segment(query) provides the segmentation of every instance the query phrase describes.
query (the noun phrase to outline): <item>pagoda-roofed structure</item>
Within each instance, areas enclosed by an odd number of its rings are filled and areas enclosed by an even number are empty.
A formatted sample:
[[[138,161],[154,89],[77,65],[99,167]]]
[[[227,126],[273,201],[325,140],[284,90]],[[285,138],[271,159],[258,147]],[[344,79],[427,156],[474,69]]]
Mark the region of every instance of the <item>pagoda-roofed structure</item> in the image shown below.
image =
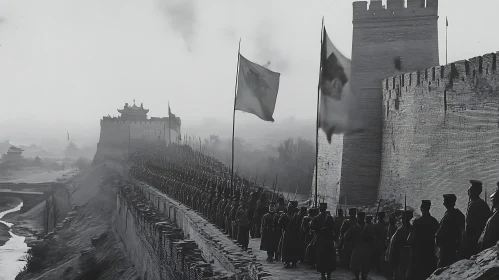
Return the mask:
[[[11,146],[7,152],[7,153],[2,156],[2,160],[3,162],[16,163],[20,162],[23,158],[22,153],[24,150],[20,148],[13,146]]]
[[[146,121],[147,119],[147,114],[149,110],[143,108],[143,104],[141,103],[140,107],[135,105],[135,101],[132,107],[128,105],[130,104],[126,103],[123,109],[118,109],[118,112],[121,114],[120,119],[126,121]]]

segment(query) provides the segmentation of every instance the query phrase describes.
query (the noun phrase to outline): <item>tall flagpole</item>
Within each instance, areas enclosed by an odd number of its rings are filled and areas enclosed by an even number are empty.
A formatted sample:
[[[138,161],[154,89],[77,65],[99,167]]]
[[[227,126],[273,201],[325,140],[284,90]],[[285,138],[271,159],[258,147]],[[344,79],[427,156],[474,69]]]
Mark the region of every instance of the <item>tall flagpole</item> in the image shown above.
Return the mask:
[[[236,79],[235,86],[234,99],[233,118],[233,122],[232,141],[232,154],[231,173],[231,189],[233,192],[234,184],[233,182],[234,178],[234,146],[235,126],[235,122],[236,102],[237,93],[238,79],[239,67],[240,49],[241,37],[239,41],[238,52],[237,66],[236,73]]]
[[[448,63],[448,19],[446,16],[446,66]]]
[[[317,207],[318,187],[318,156],[319,148],[318,150],[319,145],[318,138],[319,131],[319,127],[320,97],[320,87],[321,77],[322,59],[323,37],[324,31],[323,33],[324,27],[324,17],[322,18],[321,37],[321,42],[320,61],[319,76],[319,80],[317,90],[317,106],[316,127],[316,149],[315,170],[316,168],[315,177],[315,187],[314,206]]]
[[[168,117],[169,121],[168,125],[169,123],[169,144],[171,144],[171,112],[169,104],[169,100],[168,102],[168,111],[169,115]]]

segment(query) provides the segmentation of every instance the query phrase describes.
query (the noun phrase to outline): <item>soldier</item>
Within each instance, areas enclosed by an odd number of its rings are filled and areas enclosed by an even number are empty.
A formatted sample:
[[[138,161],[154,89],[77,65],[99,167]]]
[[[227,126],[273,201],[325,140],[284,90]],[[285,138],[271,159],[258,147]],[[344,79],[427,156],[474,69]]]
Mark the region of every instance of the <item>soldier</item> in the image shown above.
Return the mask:
[[[281,240],[282,246],[281,250],[282,259],[285,264],[285,268],[296,268],[296,264],[299,259],[299,251],[298,253],[299,245],[299,241],[300,225],[298,224],[297,209],[298,201],[291,201],[288,205],[287,213],[282,215],[278,222],[279,226],[283,231]]]
[[[280,235],[274,231],[274,218],[276,214],[275,211],[275,203],[271,203],[269,206],[269,212],[263,216],[260,229],[261,229],[261,242],[260,249],[267,252],[267,262],[273,262],[277,248],[278,243],[279,241]]]
[[[492,208],[495,209],[494,213],[488,220],[486,224],[485,228],[478,241],[479,249],[481,251],[485,250],[495,245],[499,240],[499,216],[498,212],[499,208],[499,182],[497,183],[498,189],[490,196],[492,203]]]
[[[237,194],[234,199],[234,203],[232,207],[231,206],[230,215],[229,213],[230,218],[232,234],[230,237],[233,239],[237,239],[237,225],[236,214],[239,207],[239,197]]]
[[[277,203],[278,203],[276,211],[277,213],[282,212],[283,212],[283,213],[287,211],[287,208],[285,204],[284,198],[281,196],[280,195],[277,199]]]
[[[422,200],[420,209],[423,216],[416,218],[413,222],[413,226],[407,242],[411,245],[411,252],[409,266],[407,274],[407,280],[424,280],[428,278],[436,268],[437,261],[435,255],[435,239],[434,237],[439,227],[439,222],[430,214],[431,200]]]
[[[325,203],[320,203],[319,208],[320,214],[313,218],[310,224],[310,229],[314,231],[316,235],[315,240],[316,238],[316,265],[317,271],[321,273],[321,280],[331,279],[331,273],[336,270],[336,252],[334,246],[334,242],[335,238],[334,233],[334,221],[332,217],[326,214],[327,204]]]
[[[464,257],[469,258],[479,252],[478,244],[478,240],[485,227],[485,225],[490,217],[491,213],[489,208],[485,201],[480,198],[480,194],[482,193],[482,182],[475,180],[470,180],[471,185],[468,190],[469,200],[466,217],[465,235],[463,247],[464,247]]]
[[[356,224],[356,219],[357,209],[355,208],[350,208],[349,211],[349,218],[344,221],[341,227],[340,232],[341,233],[340,240],[340,246],[341,250],[340,255],[340,259],[341,265],[345,268],[350,268],[351,255],[352,253],[353,247],[353,243],[351,242],[346,242],[344,238],[344,236],[350,227]]]
[[[251,229],[253,229],[254,221],[253,217],[254,217],[256,211],[258,199],[259,199],[259,193],[255,192],[253,192],[252,191],[250,200],[248,204],[248,211],[250,222],[250,234],[251,238],[254,238],[254,231]]]
[[[374,240],[372,252],[372,263],[377,270],[381,272],[382,254],[384,250],[384,244],[383,233],[386,227],[386,223],[384,219],[385,217],[385,212],[379,212],[376,214],[377,218],[377,222],[373,226],[372,230]]]
[[[403,216],[402,215],[403,222],[401,226],[396,230],[390,241],[387,251],[386,261],[391,265],[392,271],[392,279],[397,280],[405,278],[407,272],[408,260],[410,252],[405,249],[409,245],[407,241],[412,228],[409,221],[413,218],[413,212],[409,210],[406,211],[402,210]]]
[[[253,218],[254,222],[254,228],[253,226],[254,236],[255,238],[259,238],[261,237],[260,232],[261,232],[260,227],[262,223],[262,220],[263,216],[267,213],[268,203],[266,194],[261,192],[259,201],[257,203],[256,210]]]
[[[309,215],[303,219],[301,227],[301,232],[306,235],[305,238],[305,262],[313,267],[314,267],[316,263],[315,264],[316,251],[314,238],[315,234],[310,228],[310,223],[314,217],[318,215],[319,213],[319,209],[315,208],[310,208],[308,212],[309,212]]]
[[[354,245],[351,260],[351,269],[355,276],[357,280],[362,276],[362,280],[366,280],[370,269],[371,255],[371,243],[373,242],[372,227],[364,221],[366,216],[364,212],[359,212],[357,215],[357,222],[352,226],[348,230],[345,235],[345,241],[351,241]]]
[[[444,205],[447,210],[440,222],[440,226],[436,234],[436,245],[439,249],[437,268],[447,267],[457,261],[460,242],[465,225],[465,215],[458,209],[454,208],[457,197],[453,194],[444,194]]]
[[[249,231],[250,227],[249,212],[250,211],[244,198],[242,198],[240,202],[241,206],[238,210],[236,216],[237,224],[238,228],[237,235],[237,242],[242,246],[243,250],[247,250],[249,242]]]
[[[373,216],[371,215],[367,215],[365,221],[366,224],[371,225],[372,225]]]
[[[306,248],[305,245],[305,237],[306,235],[302,233],[301,229],[304,218],[307,216],[307,208],[305,207],[301,207],[299,212],[297,216],[297,222],[299,234],[298,249],[299,259],[300,263],[303,263],[305,259],[305,252]]]
[[[276,214],[274,217],[274,231],[279,237],[277,244],[277,250],[275,254],[276,258],[275,260],[278,261],[281,259],[281,239],[283,230],[279,226],[279,221],[282,215],[284,215],[284,212],[280,211],[277,210],[280,208],[276,208]]]

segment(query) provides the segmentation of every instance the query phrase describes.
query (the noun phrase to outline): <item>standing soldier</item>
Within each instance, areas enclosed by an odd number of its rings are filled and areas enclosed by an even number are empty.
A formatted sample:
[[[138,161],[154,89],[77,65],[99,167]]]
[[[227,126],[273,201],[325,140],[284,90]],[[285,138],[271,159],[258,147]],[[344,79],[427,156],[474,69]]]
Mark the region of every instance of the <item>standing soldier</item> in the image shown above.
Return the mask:
[[[262,223],[262,219],[265,214],[267,213],[268,205],[267,197],[266,197],[265,193],[261,193],[259,201],[257,203],[256,210],[253,218],[254,224],[252,231],[253,230],[254,234],[253,234],[255,238],[260,238],[261,236],[261,231],[260,227]],[[275,205],[274,203],[274,207],[275,209]]]
[[[408,241],[411,247],[411,252],[408,272],[407,277],[408,280],[424,280],[428,278],[436,268],[437,261],[435,255],[435,235],[439,225],[438,221],[430,214],[431,200],[422,200],[421,206],[420,208],[422,215],[414,220],[412,230],[409,236]]]
[[[300,226],[297,222],[297,207],[298,203],[295,201],[291,201],[288,206],[287,213],[283,214],[280,218],[278,223],[280,227],[283,231],[281,239],[282,248],[281,249],[281,253],[282,259],[285,264],[285,268],[295,268],[296,264],[299,259],[298,247],[299,239],[299,234]]]
[[[482,193],[482,182],[475,180],[470,180],[471,185],[468,190],[469,200],[466,216],[466,222],[464,244],[464,257],[469,258],[479,252],[478,244],[478,240],[487,222],[491,215],[490,209],[489,208],[485,201],[480,198],[480,194]]]
[[[261,242],[260,249],[267,252],[267,262],[273,262],[277,248],[280,236],[274,229],[275,207],[275,203],[271,203],[269,206],[269,212],[263,216],[260,229],[261,229]]]
[[[408,246],[408,237],[412,229],[409,221],[413,218],[413,212],[409,210],[406,211],[402,210],[403,216],[402,225],[396,231],[392,237],[389,245],[387,250],[386,261],[391,265],[392,271],[392,279],[397,280],[405,278],[407,272],[408,258],[408,254],[406,254],[406,246]]]
[[[238,211],[236,215],[237,224],[238,228],[237,235],[237,242],[241,245],[244,250],[247,250],[249,242],[249,231],[250,227],[249,212],[250,211],[244,198],[242,198],[240,202],[241,206]]]
[[[350,264],[351,256],[353,248],[353,242],[349,241],[348,243],[344,238],[344,237],[349,228],[356,224],[357,223],[356,219],[357,209],[355,208],[350,208],[349,211],[349,218],[344,221],[341,227],[340,232],[341,233],[340,240],[340,246],[341,250],[340,255],[340,259],[341,265],[345,268],[350,268]]]
[[[320,214],[313,218],[310,225],[310,229],[314,231],[316,235],[316,263],[317,271],[321,273],[321,280],[331,279],[331,273],[336,270],[336,252],[334,246],[334,221],[332,217],[326,214],[327,204],[325,203],[320,203],[319,208]]]
[[[492,208],[495,209],[494,214],[489,218],[487,222],[484,230],[479,239],[478,245],[480,251],[487,249],[495,245],[499,240],[499,216],[498,212],[499,208],[499,182],[497,183],[498,189],[490,196],[492,203]]]
[[[457,261],[462,234],[465,226],[465,215],[458,209],[454,208],[457,197],[453,194],[444,194],[444,205],[447,210],[440,222],[440,226],[436,234],[436,246],[439,248],[437,268],[447,267]]]
[[[373,235],[374,241],[372,253],[372,263],[377,270],[381,272],[382,255],[383,249],[384,251],[384,246],[383,233],[386,227],[386,223],[384,219],[385,217],[385,212],[378,212],[377,215],[377,221],[373,226]]]
[[[303,221],[307,215],[307,208],[305,207],[301,207],[298,215],[298,219],[297,222],[299,235],[298,248],[299,259],[300,263],[304,263],[306,246],[305,244],[306,234],[303,234],[301,230],[302,228]]]
[[[360,211],[357,215],[357,223],[352,226],[345,234],[345,241],[351,241],[354,245],[351,260],[351,269],[355,276],[356,280],[359,280],[361,275],[363,280],[367,280],[368,274],[370,269],[371,255],[371,244],[373,240],[372,231],[372,226],[365,222],[366,213]]]
[[[310,229],[310,223],[314,217],[316,217],[319,213],[319,209],[313,207],[309,209],[309,215],[303,219],[301,227],[301,232],[306,235],[305,238],[305,262],[313,267],[314,267],[316,263],[315,258],[316,260],[316,249],[315,235],[314,231]]]

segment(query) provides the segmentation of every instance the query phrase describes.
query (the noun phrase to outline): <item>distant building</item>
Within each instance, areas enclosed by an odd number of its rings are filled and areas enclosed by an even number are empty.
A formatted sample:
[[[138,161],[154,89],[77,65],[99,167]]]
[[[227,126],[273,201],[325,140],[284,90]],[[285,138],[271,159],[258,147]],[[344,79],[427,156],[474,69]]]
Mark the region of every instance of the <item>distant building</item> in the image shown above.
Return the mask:
[[[148,118],[149,110],[144,108],[142,103],[139,108],[135,103],[131,106],[126,102],[123,108],[118,110],[120,117],[103,117],[100,122],[101,128],[98,146],[97,155],[102,155],[107,154],[111,156],[117,156],[130,153],[136,150],[153,146],[165,146],[170,143],[174,143],[178,141],[181,130],[181,119],[172,114],[168,117],[154,117]],[[166,110],[165,111],[169,109],[166,105]]]
[[[6,154],[2,155],[2,162],[10,164],[16,164],[20,163],[23,158],[22,153],[25,150],[15,147],[16,146],[11,146],[7,152]]]

